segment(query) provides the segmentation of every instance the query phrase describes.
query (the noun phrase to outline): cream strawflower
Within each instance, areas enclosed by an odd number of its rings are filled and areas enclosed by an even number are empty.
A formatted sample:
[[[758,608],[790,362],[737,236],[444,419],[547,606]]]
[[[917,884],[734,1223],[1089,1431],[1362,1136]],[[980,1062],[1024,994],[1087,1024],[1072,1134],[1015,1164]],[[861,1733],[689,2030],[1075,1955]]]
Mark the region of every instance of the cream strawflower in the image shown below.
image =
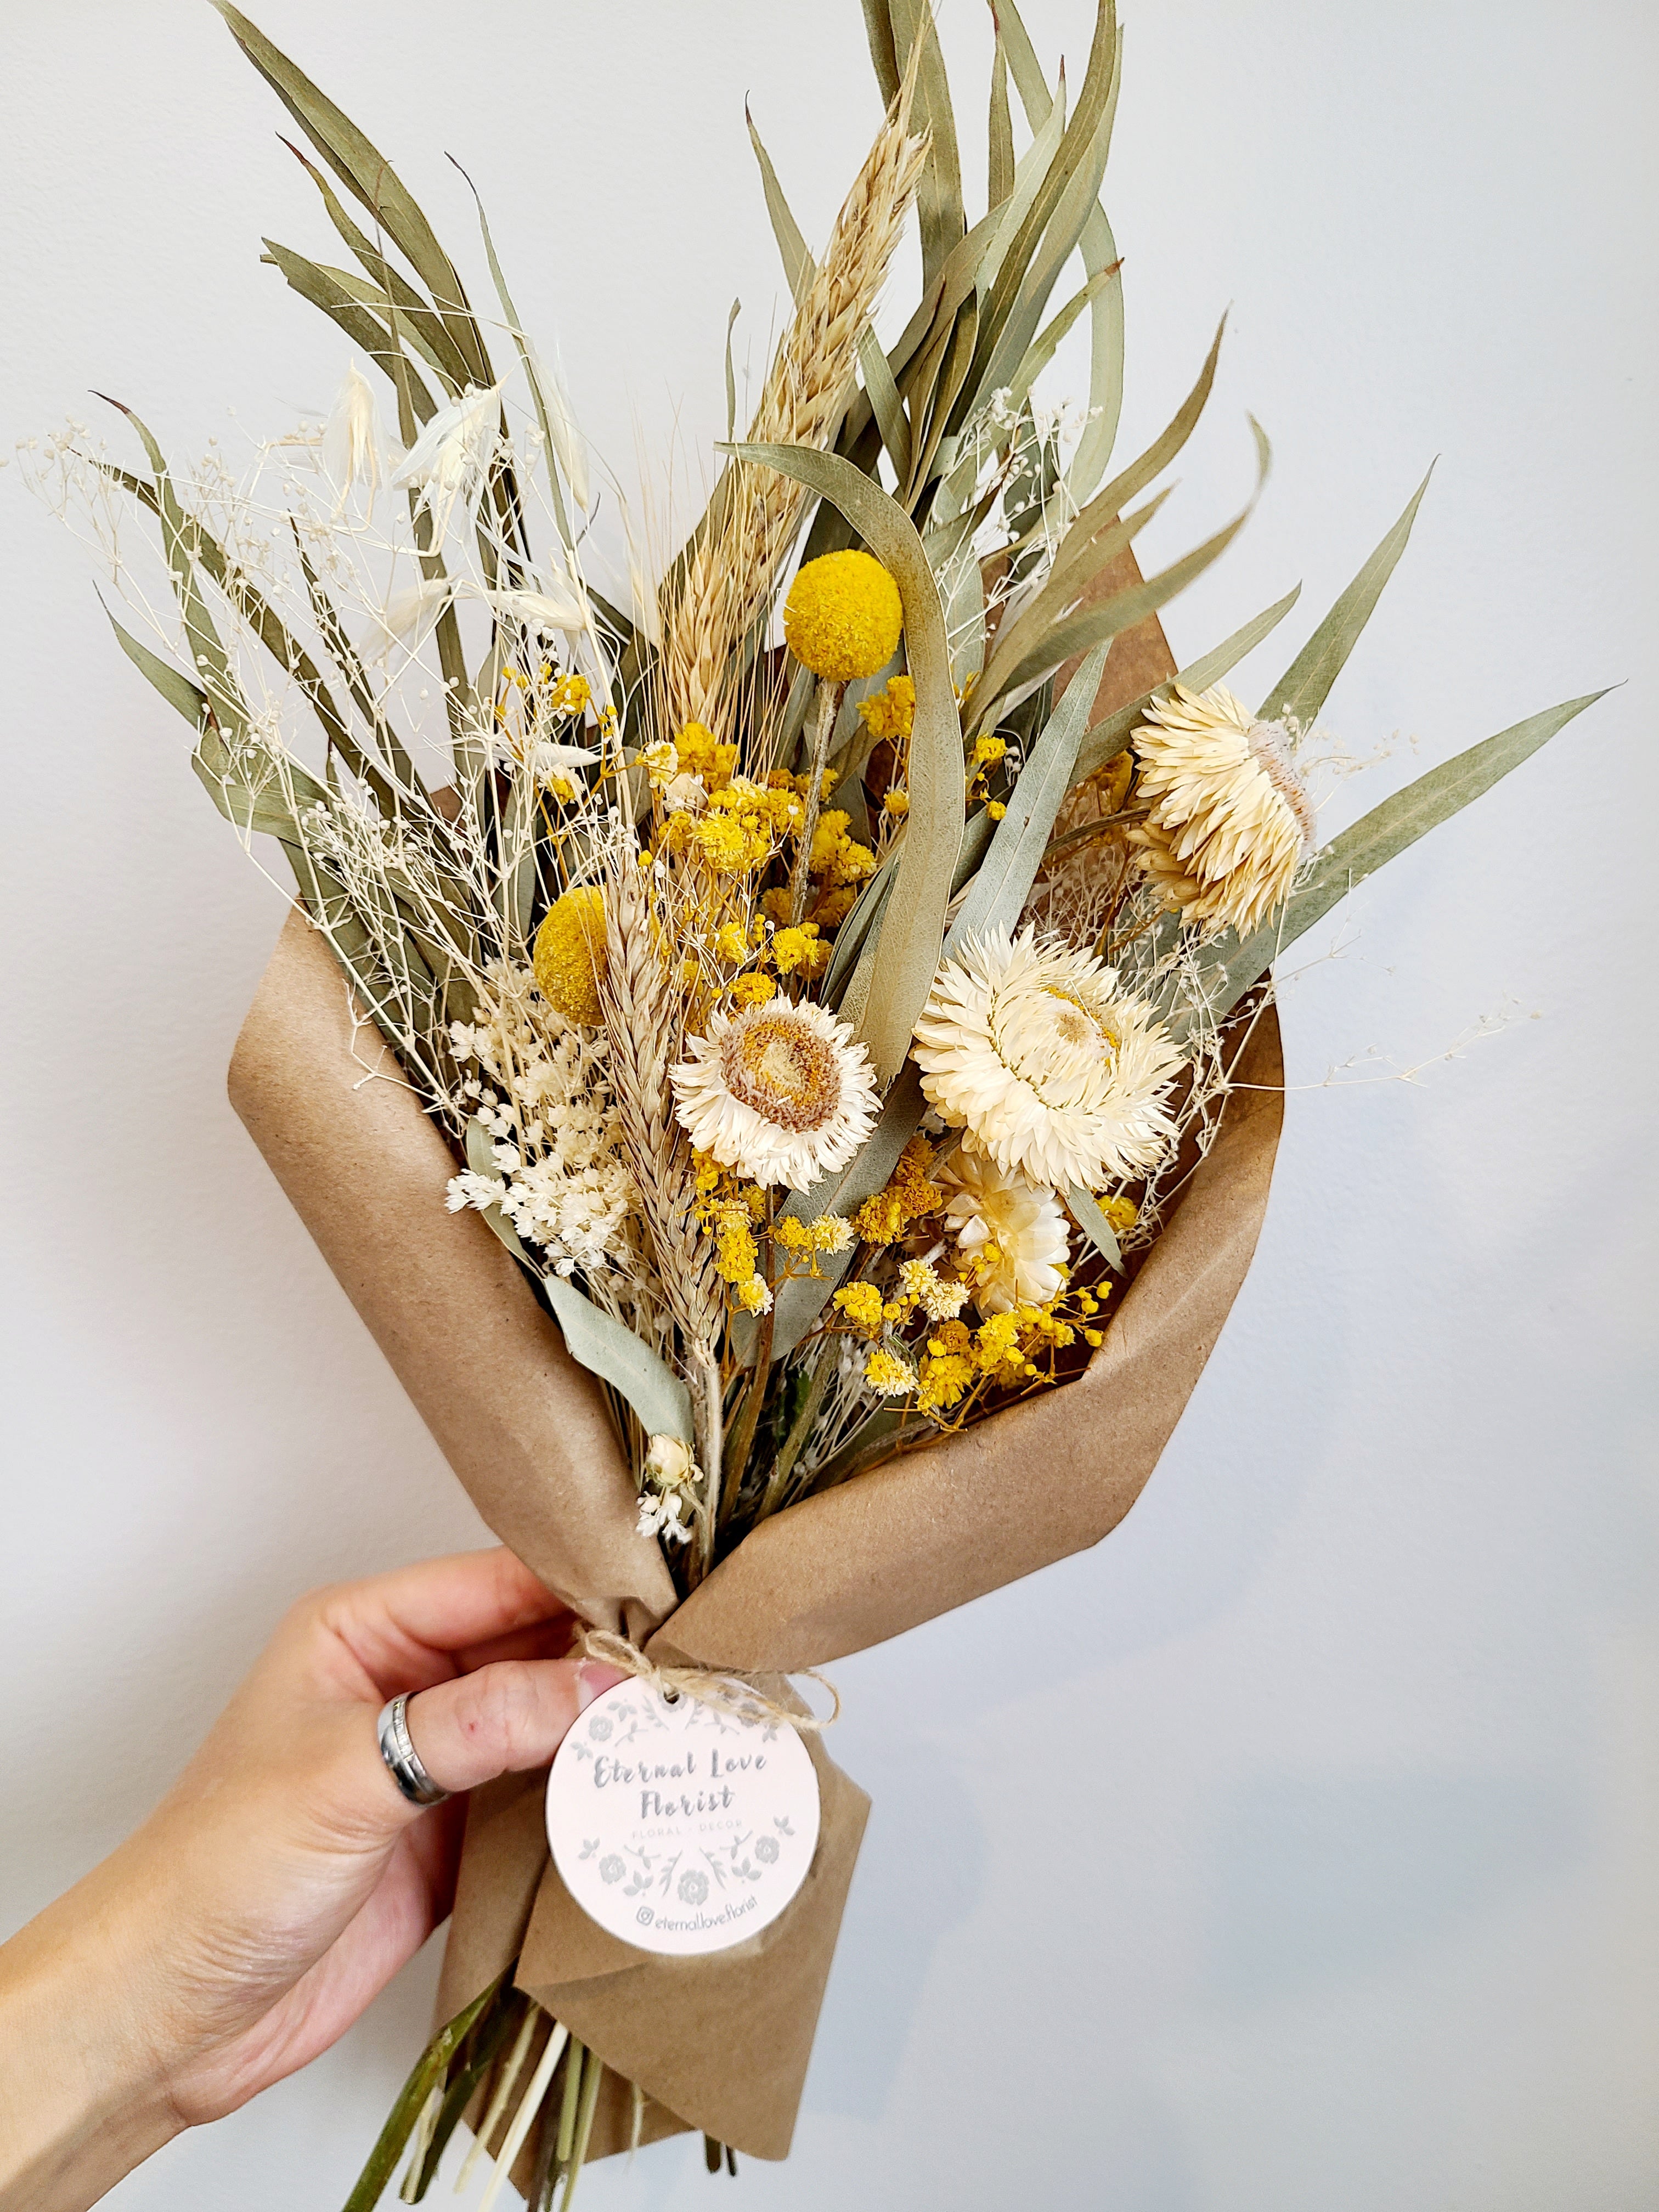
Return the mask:
[[[775,998],[732,1015],[714,1014],[706,1036],[687,1039],[690,1057],[670,1070],[678,1121],[697,1148],[750,1182],[805,1192],[823,1175],[850,1161],[873,1125],[878,1103],[866,1047],[854,1042],[851,1030],[817,1004]]]
[[[1314,848],[1315,822],[1305,787],[1292,758],[1285,725],[1255,720],[1231,693],[1220,685],[1197,695],[1176,684],[1170,698],[1152,703],[1132,742],[1139,761],[1135,794],[1151,805],[1146,822],[1127,831],[1145,869],[1169,906],[1209,935],[1231,926],[1242,937],[1255,929],[1288,897],[1298,866]]]
[[[1181,1057],[1162,1026],[1139,1001],[1118,991],[1115,973],[1091,955],[1042,938],[1030,927],[1011,940],[1005,929],[994,929],[942,964],[916,1029],[913,1055],[922,1072],[923,1093],[947,1122],[968,1129],[979,1150],[1002,1169],[1051,1188],[1079,1182],[1090,1189],[1155,1164],[1175,1132],[1163,1102]]]
[[[1045,1304],[1062,1291],[1070,1251],[1070,1234],[1066,1217],[1052,1191],[1036,1188],[1018,1173],[1004,1173],[993,1161],[969,1149],[965,1141],[939,1176],[949,1195],[945,1216],[974,1285],[974,1302],[987,1316],[1008,1311],[1017,1304]]]

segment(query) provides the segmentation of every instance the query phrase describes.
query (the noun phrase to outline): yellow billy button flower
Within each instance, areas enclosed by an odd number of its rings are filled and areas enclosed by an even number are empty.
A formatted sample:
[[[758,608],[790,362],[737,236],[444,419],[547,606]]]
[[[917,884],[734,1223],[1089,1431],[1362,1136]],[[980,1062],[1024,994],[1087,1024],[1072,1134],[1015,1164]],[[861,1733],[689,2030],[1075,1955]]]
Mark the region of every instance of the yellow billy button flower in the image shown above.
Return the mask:
[[[860,550],[846,550],[823,556],[804,565],[797,574],[785,604],[784,629],[788,646],[804,665],[826,682],[842,683],[873,675],[893,657],[902,629],[902,602],[895,580],[870,553]]]
[[[589,1025],[602,1024],[604,1017],[597,981],[605,961],[605,921],[603,896],[596,887],[587,886],[565,892],[550,908],[537,933],[532,951],[532,965],[538,987],[550,1005],[568,1021]]]

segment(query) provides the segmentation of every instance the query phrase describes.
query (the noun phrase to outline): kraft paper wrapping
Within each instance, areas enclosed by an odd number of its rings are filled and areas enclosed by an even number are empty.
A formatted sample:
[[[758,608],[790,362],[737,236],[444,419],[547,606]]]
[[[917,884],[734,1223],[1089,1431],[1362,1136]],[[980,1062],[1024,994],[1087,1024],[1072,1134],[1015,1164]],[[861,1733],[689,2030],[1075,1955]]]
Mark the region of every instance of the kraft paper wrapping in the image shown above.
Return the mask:
[[[655,1543],[635,1534],[635,1493],[596,1381],[573,1360],[517,1266],[476,1212],[447,1213],[443,1188],[457,1164],[372,1028],[353,1023],[341,974],[323,940],[296,915],[287,923],[240,1036],[229,1075],[231,1101],[487,1522],[582,1620],[625,1630],[657,1657],[781,1675],[862,1650],[1102,1539],[1139,1496],[1182,1412],[1249,1267],[1264,1214],[1283,1109],[1278,1024],[1270,1008],[1257,1021],[1237,1075],[1243,1086],[1229,1100],[1218,1137],[1110,1319],[1104,1342],[1083,1376],[927,1449],[904,1455],[761,1524],[679,1607]],[[474,1793],[437,2009],[449,2018],[519,1954],[518,1980],[607,2063],[590,2155],[625,2147],[632,2129],[629,2081],[647,2093],[642,2141],[690,2125],[763,2158],[786,2155],[868,1801],[810,1739],[823,1793],[820,1844],[808,1881],[784,1915],[749,1942],[697,1960],[644,1954],[598,1929],[562,1890],[546,1850],[540,1777],[511,1777]],[[1173,671],[1156,622],[1118,639],[1105,666],[1097,719]]]

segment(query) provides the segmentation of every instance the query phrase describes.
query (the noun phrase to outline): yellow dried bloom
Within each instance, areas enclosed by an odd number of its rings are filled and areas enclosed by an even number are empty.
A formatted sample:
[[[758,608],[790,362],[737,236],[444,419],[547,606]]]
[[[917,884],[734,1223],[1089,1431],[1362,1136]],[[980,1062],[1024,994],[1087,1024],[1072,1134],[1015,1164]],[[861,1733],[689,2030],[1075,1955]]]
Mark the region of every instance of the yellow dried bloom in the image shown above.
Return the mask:
[[[890,789],[884,794],[882,804],[884,812],[891,817],[901,819],[908,816],[910,803],[908,791],[902,789]]]
[[[800,968],[810,975],[828,963],[829,948],[819,942],[818,927],[809,921],[797,927],[788,927],[777,931],[771,942],[771,957],[779,974],[787,975]]]
[[[1007,750],[1006,741],[999,736],[987,735],[976,738],[971,756],[972,765],[977,769],[1000,760],[1006,756]]]
[[[1006,805],[1002,802],[994,800],[988,802],[986,811],[988,817],[994,822],[1000,822],[1005,818],[1006,811]]]
[[[693,721],[684,726],[674,742],[679,770],[698,775],[711,793],[723,787],[737,767],[739,749],[736,744],[722,744],[705,725]]]
[[[568,1021],[591,1025],[600,1024],[604,1018],[597,981],[605,961],[605,924],[603,896],[596,887],[586,886],[566,892],[552,905],[539,927],[532,948],[532,968],[543,997]]]
[[[821,815],[814,832],[809,860],[809,873],[840,885],[857,882],[872,872],[876,865],[873,853],[848,836],[849,817],[843,811],[831,809]]]
[[[730,987],[733,1004],[740,1007],[752,1006],[769,1000],[775,995],[777,987],[774,978],[765,974],[751,972],[738,976]]]
[[[905,1359],[885,1347],[877,1347],[869,1353],[866,1362],[865,1378],[867,1384],[884,1396],[905,1396],[915,1388],[917,1377]]]
[[[734,964],[741,964],[748,957],[750,948],[747,933],[742,924],[735,921],[728,921],[721,926],[716,933],[714,942],[716,953],[723,960]]]
[[[902,742],[912,735],[916,697],[913,681],[908,674],[890,678],[884,690],[860,702],[857,711],[868,732],[874,739]]]
[[[941,1186],[929,1178],[933,1152],[926,1138],[918,1133],[908,1141],[887,1187],[860,1206],[852,1220],[854,1231],[864,1241],[880,1245],[896,1241],[912,1220],[939,1212],[945,1200]]]
[[[761,1275],[757,1272],[736,1287],[733,1302],[740,1308],[752,1315],[762,1315],[769,1310],[772,1303],[772,1293]]]
[[[735,1205],[723,1205],[715,1209],[714,1227],[716,1270],[724,1280],[735,1285],[744,1284],[757,1273],[758,1253],[746,1208]]]
[[[855,886],[847,885],[826,891],[817,900],[813,908],[813,919],[823,930],[834,930],[843,921],[855,902],[858,893]]]
[[[585,712],[591,702],[591,689],[586,678],[578,674],[562,676],[550,688],[548,702],[552,713],[568,715]]]
[[[860,1281],[836,1291],[832,1303],[843,1315],[852,1327],[869,1335],[874,1335],[882,1325],[883,1303],[880,1292],[873,1284]]]
[[[930,1351],[920,1362],[917,1403],[921,1411],[945,1411],[955,1407],[973,1385],[975,1372],[970,1360],[957,1352],[934,1353]]]
[[[797,573],[783,611],[785,635],[798,660],[823,680],[837,684],[874,674],[890,659],[898,644],[903,617],[902,602],[895,580],[870,553],[860,550],[846,550],[823,556],[805,564]]]
[[[672,740],[663,739],[646,747],[641,757],[646,766],[652,788],[656,791],[663,790],[681,772],[678,749]]]
[[[1115,1235],[1121,1237],[1134,1226],[1139,1218],[1139,1208],[1125,1196],[1098,1197],[1097,1203],[1109,1225]]]

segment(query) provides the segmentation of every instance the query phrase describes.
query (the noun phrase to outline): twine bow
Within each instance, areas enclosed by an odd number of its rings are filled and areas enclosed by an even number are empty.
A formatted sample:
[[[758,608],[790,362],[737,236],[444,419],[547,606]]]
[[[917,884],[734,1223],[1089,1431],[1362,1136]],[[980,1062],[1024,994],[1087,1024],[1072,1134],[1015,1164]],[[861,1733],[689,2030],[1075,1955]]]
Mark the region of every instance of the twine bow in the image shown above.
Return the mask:
[[[826,1691],[833,1702],[833,1711],[823,1717],[783,1705],[748,1676],[732,1669],[659,1665],[627,1638],[611,1631],[590,1628],[584,1631],[576,1646],[581,1654],[647,1683],[671,1703],[682,1694],[744,1723],[769,1722],[787,1725],[803,1733],[819,1732],[839,1718],[842,1704],[834,1685],[815,1669],[799,1670]]]

